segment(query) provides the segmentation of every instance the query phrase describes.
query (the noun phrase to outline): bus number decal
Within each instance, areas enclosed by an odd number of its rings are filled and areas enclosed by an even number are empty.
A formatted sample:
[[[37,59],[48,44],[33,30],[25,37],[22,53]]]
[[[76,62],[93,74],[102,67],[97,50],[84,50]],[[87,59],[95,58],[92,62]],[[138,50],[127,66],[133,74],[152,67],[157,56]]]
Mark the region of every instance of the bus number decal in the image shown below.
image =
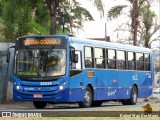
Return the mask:
[[[134,81],[138,80],[138,78],[137,74],[136,74],[132,76],[132,78]]]
[[[40,84],[41,86],[46,85],[52,85],[52,82],[40,82]]]

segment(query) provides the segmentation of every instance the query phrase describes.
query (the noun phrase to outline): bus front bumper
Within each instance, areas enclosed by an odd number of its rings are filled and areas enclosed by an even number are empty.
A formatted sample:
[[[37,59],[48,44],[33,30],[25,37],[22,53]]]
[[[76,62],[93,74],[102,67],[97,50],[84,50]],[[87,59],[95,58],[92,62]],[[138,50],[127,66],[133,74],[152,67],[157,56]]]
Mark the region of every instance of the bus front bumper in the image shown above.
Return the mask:
[[[68,89],[66,88],[65,90],[61,91],[44,92],[35,92],[37,91],[30,92],[22,91],[14,89],[13,92],[13,97],[14,101],[37,101],[52,102],[67,102],[68,100]]]

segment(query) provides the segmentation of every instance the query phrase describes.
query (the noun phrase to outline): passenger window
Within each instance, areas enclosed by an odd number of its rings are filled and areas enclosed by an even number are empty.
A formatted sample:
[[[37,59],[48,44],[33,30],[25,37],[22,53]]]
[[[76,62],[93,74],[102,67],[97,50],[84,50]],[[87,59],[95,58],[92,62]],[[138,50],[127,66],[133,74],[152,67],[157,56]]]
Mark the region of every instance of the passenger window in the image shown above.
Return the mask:
[[[127,59],[127,68],[130,70],[134,70],[135,68],[135,62],[134,53],[132,52],[128,52]]]
[[[149,54],[145,54],[145,60],[144,58],[145,64],[145,71],[150,71],[150,55]]]
[[[95,64],[96,68],[105,68],[105,56],[104,51],[105,53],[104,49],[100,48],[95,48]]]
[[[137,70],[144,70],[144,58],[142,53],[136,53],[136,64]]]
[[[116,69],[116,54],[115,50],[108,49],[108,53],[107,51],[108,55],[107,53],[108,57],[107,55],[108,63],[108,69]]]
[[[94,63],[93,52],[93,48],[91,47],[85,47],[85,67],[88,68],[94,68]]]
[[[125,51],[117,51],[117,69],[126,69],[126,65],[125,56]]]

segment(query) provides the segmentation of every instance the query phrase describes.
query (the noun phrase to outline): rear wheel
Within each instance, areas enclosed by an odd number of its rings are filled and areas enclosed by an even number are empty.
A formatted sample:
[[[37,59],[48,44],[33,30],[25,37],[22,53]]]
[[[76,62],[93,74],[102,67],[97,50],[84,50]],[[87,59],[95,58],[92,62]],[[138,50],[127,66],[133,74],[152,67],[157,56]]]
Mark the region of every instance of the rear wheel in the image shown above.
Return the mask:
[[[135,105],[137,103],[138,91],[136,87],[137,86],[133,86],[131,92],[131,94],[130,99],[124,100],[122,102],[123,105]]]
[[[93,97],[92,95],[92,91],[91,91],[90,87],[87,87],[84,94],[84,101],[77,104],[79,104],[79,107],[83,108],[87,108],[91,106]]]
[[[39,102],[35,101],[37,102],[33,102],[34,107],[38,109],[44,109],[46,107],[47,103],[45,102]]]
[[[92,102],[91,106],[94,107],[100,107],[102,105],[102,101],[92,101]]]
[[[137,103],[138,91],[136,87],[134,85],[132,88],[131,95],[130,99],[128,101],[128,105],[135,105]]]
[[[123,100],[122,103],[124,105],[128,105],[128,100]]]

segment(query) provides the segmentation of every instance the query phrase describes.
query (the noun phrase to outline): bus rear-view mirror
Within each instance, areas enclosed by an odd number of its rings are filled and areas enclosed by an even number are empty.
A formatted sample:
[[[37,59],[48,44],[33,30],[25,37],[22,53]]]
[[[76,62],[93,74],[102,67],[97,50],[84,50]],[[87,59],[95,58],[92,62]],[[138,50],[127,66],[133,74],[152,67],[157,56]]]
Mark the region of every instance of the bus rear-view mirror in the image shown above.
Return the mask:
[[[8,48],[6,55],[6,62],[9,63],[10,63],[10,58],[11,54],[10,50],[11,48],[15,48],[15,46],[12,46]]]
[[[78,63],[78,54],[75,54],[74,57],[74,61],[72,62],[77,63]]]

